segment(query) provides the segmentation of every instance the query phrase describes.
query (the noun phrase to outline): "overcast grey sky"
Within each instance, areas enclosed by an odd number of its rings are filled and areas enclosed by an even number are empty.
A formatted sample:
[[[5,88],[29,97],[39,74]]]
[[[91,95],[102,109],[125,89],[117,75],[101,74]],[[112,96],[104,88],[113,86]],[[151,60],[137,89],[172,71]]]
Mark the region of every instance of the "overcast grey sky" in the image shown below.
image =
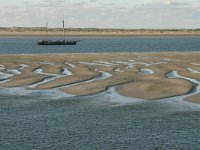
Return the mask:
[[[45,24],[46,17],[48,18],[48,22],[50,27],[60,27],[63,14],[65,15],[66,27],[78,27],[82,28],[87,27],[110,28],[200,28],[200,0],[33,0],[0,0],[0,26],[23,26],[27,27],[32,26],[44,26]]]

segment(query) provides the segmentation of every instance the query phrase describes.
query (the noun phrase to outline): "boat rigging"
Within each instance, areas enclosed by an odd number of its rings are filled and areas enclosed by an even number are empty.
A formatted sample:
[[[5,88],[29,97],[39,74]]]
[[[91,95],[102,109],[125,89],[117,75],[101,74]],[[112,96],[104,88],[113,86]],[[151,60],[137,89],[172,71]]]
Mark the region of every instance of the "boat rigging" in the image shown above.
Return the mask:
[[[48,23],[46,19],[46,39],[43,39],[37,42],[38,45],[75,45],[81,40],[68,40],[66,41],[65,29],[65,25],[64,16],[62,21],[63,25],[63,40],[51,41],[53,40],[48,40]]]

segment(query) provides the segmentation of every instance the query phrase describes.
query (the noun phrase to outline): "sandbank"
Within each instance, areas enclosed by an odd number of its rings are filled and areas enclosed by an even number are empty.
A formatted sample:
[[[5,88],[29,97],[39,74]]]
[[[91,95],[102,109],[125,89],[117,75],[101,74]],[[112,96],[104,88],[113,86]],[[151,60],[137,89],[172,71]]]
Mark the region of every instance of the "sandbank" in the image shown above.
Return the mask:
[[[23,87],[27,89],[35,90],[58,89],[68,94],[79,96],[90,95],[103,92],[113,85],[118,85],[116,89],[119,94],[123,96],[137,98],[147,100],[154,100],[182,95],[186,95],[193,92],[198,85],[186,79],[189,78],[199,81],[200,79],[200,52],[170,52],[148,53],[86,53],[82,54],[78,53],[52,54],[29,54],[7,55],[0,55],[0,66],[1,78],[0,85],[1,89],[8,88]],[[169,78],[165,75],[172,71],[176,71],[180,75],[187,78]],[[199,94],[186,98],[185,100],[196,103],[200,103]],[[64,75],[63,73],[64,67],[67,71]],[[10,73],[9,69],[14,69]],[[2,75],[7,75],[11,75],[7,77]]]

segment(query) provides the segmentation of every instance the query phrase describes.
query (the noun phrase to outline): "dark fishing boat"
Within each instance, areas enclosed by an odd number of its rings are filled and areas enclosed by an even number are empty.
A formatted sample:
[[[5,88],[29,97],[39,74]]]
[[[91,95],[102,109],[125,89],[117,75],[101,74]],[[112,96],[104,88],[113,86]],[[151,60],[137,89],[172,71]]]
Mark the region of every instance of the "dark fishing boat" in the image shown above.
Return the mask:
[[[65,37],[65,28],[64,17],[63,19],[63,36],[64,40],[58,40],[56,41],[48,40],[48,24],[46,21],[46,33],[47,31],[46,39],[43,39],[37,42],[35,42],[39,45],[75,45],[81,40],[67,40],[66,42]]]
[[[76,43],[80,41],[69,41],[62,40],[58,41],[46,40],[40,40],[42,41],[38,41],[37,44],[40,45],[75,45],[78,44]]]

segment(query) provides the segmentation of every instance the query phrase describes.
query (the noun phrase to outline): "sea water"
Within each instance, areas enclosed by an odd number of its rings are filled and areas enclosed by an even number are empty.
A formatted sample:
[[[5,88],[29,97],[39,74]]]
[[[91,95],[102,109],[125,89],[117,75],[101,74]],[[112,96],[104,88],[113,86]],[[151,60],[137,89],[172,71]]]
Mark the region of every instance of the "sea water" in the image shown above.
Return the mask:
[[[39,149],[46,150],[52,150],[57,149],[61,150],[72,149],[86,149],[90,150],[97,149],[191,149],[195,150],[200,148],[200,129],[200,118],[199,120],[200,111],[194,110],[185,110],[180,108],[172,109],[170,105],[154,102],[140,103],[132,105],[119,105],[117,106],[106,103],[101,103],[93,97],[68,98],[53,100],[35,96],[20,96],[16,97],[8,96],[0,96],[0,150],[19,150],[35,150]]]
[[[82,40],[75,46],[39,46],[35,43],[43,37],[25,37],[0,37],[0,54],[21,54],[44,53],[77,53],[100,52],[160,52],[191,51],[200,51],[200,36],[161,36],[163,37],[158,36],[154,36],[120,37],[68,37],[67,40]],[[61,38],[57,38],[49,38],[52,40],[62,40]]]

